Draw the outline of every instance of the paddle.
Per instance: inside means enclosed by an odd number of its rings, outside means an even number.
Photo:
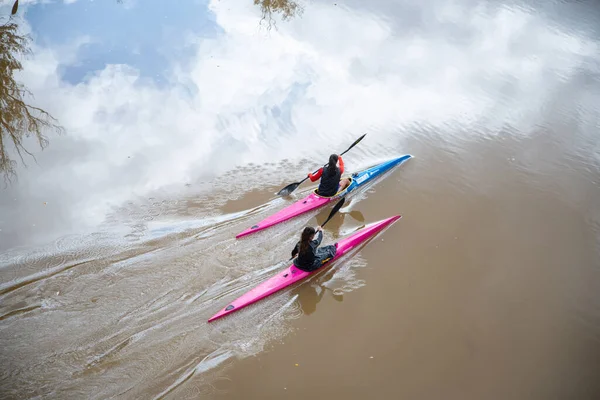
[[[343,206],[345,202],[345,197],[342,197],[340,201],[334,206],[328,217],[325,221],[321,226],[322,227],[324,227],[331,219]],[[289,260],[291,261],[294,257],[291,257]]]
[[[342,197],[340,201],[334,206],[328,217],[321,226],[322,227],[324,227],[331,219],[343,206],[345,202],[345,197]]]
[[[277,193],[278,196],[286,196],[290,194],[297,189],[297,187],[301,184],[307,179],[308,179],[308,176],[302,180],[298,182],[296,182],[286,186]],[[366,135],[366,133],[359,138],[346,150],[340,154],[340,156],[346,153],[347,152],[360,142]],[[324,167],[328,165],[328,163],[323,166]],[[313,174],[317,172],[318,172],[318,170],[314,172],[313,173]]]

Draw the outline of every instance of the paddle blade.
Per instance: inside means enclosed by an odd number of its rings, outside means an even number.
[[[345,151],[340,155],[342,155],[349,151],[351,149],[359,143],[366,135],[366,133],[359,138]]]
[[[300,184],[300,182],[296,182],[287,186],[280,190],[277,194],[279,196],[286,196],[290,194],[297,189],[297,188]]]
[[[330,214],[326,220],[321,226],[322,227],[339,211],[343,206],[345,202],[345,197],[341,197],[343,198],[335,205]]]

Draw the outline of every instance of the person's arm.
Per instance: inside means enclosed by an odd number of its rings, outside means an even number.
[[[319,226],[317,229],[318,229],[315,239],[313,239],[312,243],[317,247],[320,245],[323,237],[322,231]]]
[[[316,174],[309,173],[308,176],[312,182],[314,182],[320,178],[322,174],[323,170],[323,168],[320,168],[317,172]]]
[[[299,248],[300,242],[297,242],[297,243],[293,250],[292,251],[291,255],[293,259],[298,253],[299,251]]]
[[[338,156],[338,161],[340,170],[340,174],[343,174],[344,172],[344,164],[343,160],[341,156]]]

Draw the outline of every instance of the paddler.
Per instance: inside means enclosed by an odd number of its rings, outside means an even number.
[[[291,254],[295,258],[293,262],[296,267],[307,272],[313,271],[321,267],[322,264],[335,256],[337,249],[335,245],[330,245],[319,247],[323,237],[321,225],[316,228],[306,226],[302,232],[300,241],[296,245]]]
[[[318,195],[324,197],[329,197],[333,196],[338,192],[348,187],[350,183],[349,179],[346,178],[340,179],[344,171],[344,165],[342,157],[332,153],[329,158],[329,162],[326,166],[319,169],[316,174],[309,173],[308,176],[313,183],[320,178],[320,183],[317,192]],[[337,165],[339,160],[339,168]]]

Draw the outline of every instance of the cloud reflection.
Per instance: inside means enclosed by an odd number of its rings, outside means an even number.
[[[318,2],[305,7],[303,16],[278,24],[278,30],[260,30],[261,10],[248,0],[225,1],[210,1],[199,18],[212,18],[218,29],[208,36],[199,36],[184,30],[170,34],[191,50],[184,56],[166,57],[162,84],[143,72],[147,68],[114,61],[70,80],[60,73],[77,66],[87,39],[86,32],[58,44],[37,42],[34,58],[27,60],[21,79],[36,95],[37,102],[54,115],[67,130],[66,136],[50,138],[50,147],[37,155],[39,165],[19,170],[19,184],[4,191],[0,199],[0,243],[2,248],[54,238],[65,233],[94,229],[112,208],[160,190],[174,198],[184,194],[184,184],[196,183],[218,177],[217,183],[225,187],[238,184],[236,176],[224,177],[224,172],[253,163],[274,163],[243,182],[243,191],[259,187],[272,178],[278,185],[297,175],[297,171],[281,168],[281,160],[324,159],[338,143],[352,141],[360,132],[374,132],[353,158],[385,157],[395,153],[403,136],[410,134],[408,127],[419,124],[443,130],[444,135],[478,136],[474,127],[484,125],[489,133],[509,122],[525,133],[540,120],[539,112],[556,90],[583,68],[597,70],[598,43],[583,36],[574,36],[548,26],[545,20],[523,8],[491,7],[473,1],[406,3],[402,12],[392,8],[385,13],[374,12],[375,3],[368,10]],[[125,9],[134,20],[142,4],[138,2]],[[149,29],[161,28],[161,20],[142,20]],[[162,47],[164,34],[155,40]],[[29,6],[51,8],[57,4]]]

